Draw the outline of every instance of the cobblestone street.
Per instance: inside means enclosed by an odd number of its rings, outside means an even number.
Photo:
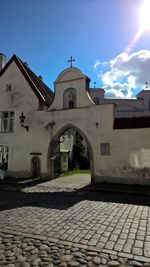
[[[44,183],[28,187],[24,186],[20,187],[13,187],[9,190],[2,187],[0,193],[0,266],[5,266],[12,267],[17,266],[21,267],[36,266],[90,266],[145,266],[150,266],[150,236],[150,219],[149,196],[141,196],[137,195],[102,192],[94,192],[89,190],[89,179],[84,181],[85,175],[81,175],[82,183],[78,183],[70,182],[67,187],[67,177],[66,184],[57,180]]]

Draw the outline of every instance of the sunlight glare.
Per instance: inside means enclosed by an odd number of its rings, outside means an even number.
[[[144,0],[144,2],[140,9],[140,19],[141,31],[150,30],[150,0]]]

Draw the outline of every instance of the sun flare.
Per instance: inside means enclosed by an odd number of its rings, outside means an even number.
[[[144,2],[140,9],[140,25],[141,29],[140,29],[141,31],[150,30],[150,0],[144,0]]]

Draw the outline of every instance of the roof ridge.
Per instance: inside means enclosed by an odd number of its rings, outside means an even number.
[[[34,92],[39,99],[39,101],[44,102],[45,105],[50,106],[53,100],[54,93],[52,91],[34,72],[28,67],[27,67],[19,57],[14,54],[4,67],[0,72],[0,78],[3,74],[13,61],[14,61],[31,87]]]
[[[50,91],[50,93],[52,93],[53,95],[53,93],[50,87],[49,88],[45,82],[42,81],[44,80],[41,80],[37,74],[30,68],[28,67],[30,66],[25,65],[25,63],[18,57],[17,57],[21,62],[25,70],[25,68],[27,68],[38,78],[36,79],[40,79],[38,80],[45,85]],[[29,74],[28,73],[28,75],[29,75]]]
[[[24,70],[26,73],[28,77],[34,85],[38,91],[39,95],[40,94],[44,101],[45,101],[44,97],[43,96],[33,81],[30,76],[27,72],[25,68],[24,68],[24,64],[22,60],[18,57],[16,58],[21,62],[19,63],[23,65],[22,66],[24,69]]]

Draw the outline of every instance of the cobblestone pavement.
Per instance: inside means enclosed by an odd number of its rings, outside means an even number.
[[[0,266],[14,267],[45,266],[51,267],[54,266],[86,266],[90,267],[103,266],[150,266],[150,203],[149,196],[129,195],[126,194],[94,192],[88,191],[88,186],[81,189],[73,183],[68,188],[64,183],[64,187],[50,182],[21,189],[15,188],[8,190],[1,189],[0,196]]]

